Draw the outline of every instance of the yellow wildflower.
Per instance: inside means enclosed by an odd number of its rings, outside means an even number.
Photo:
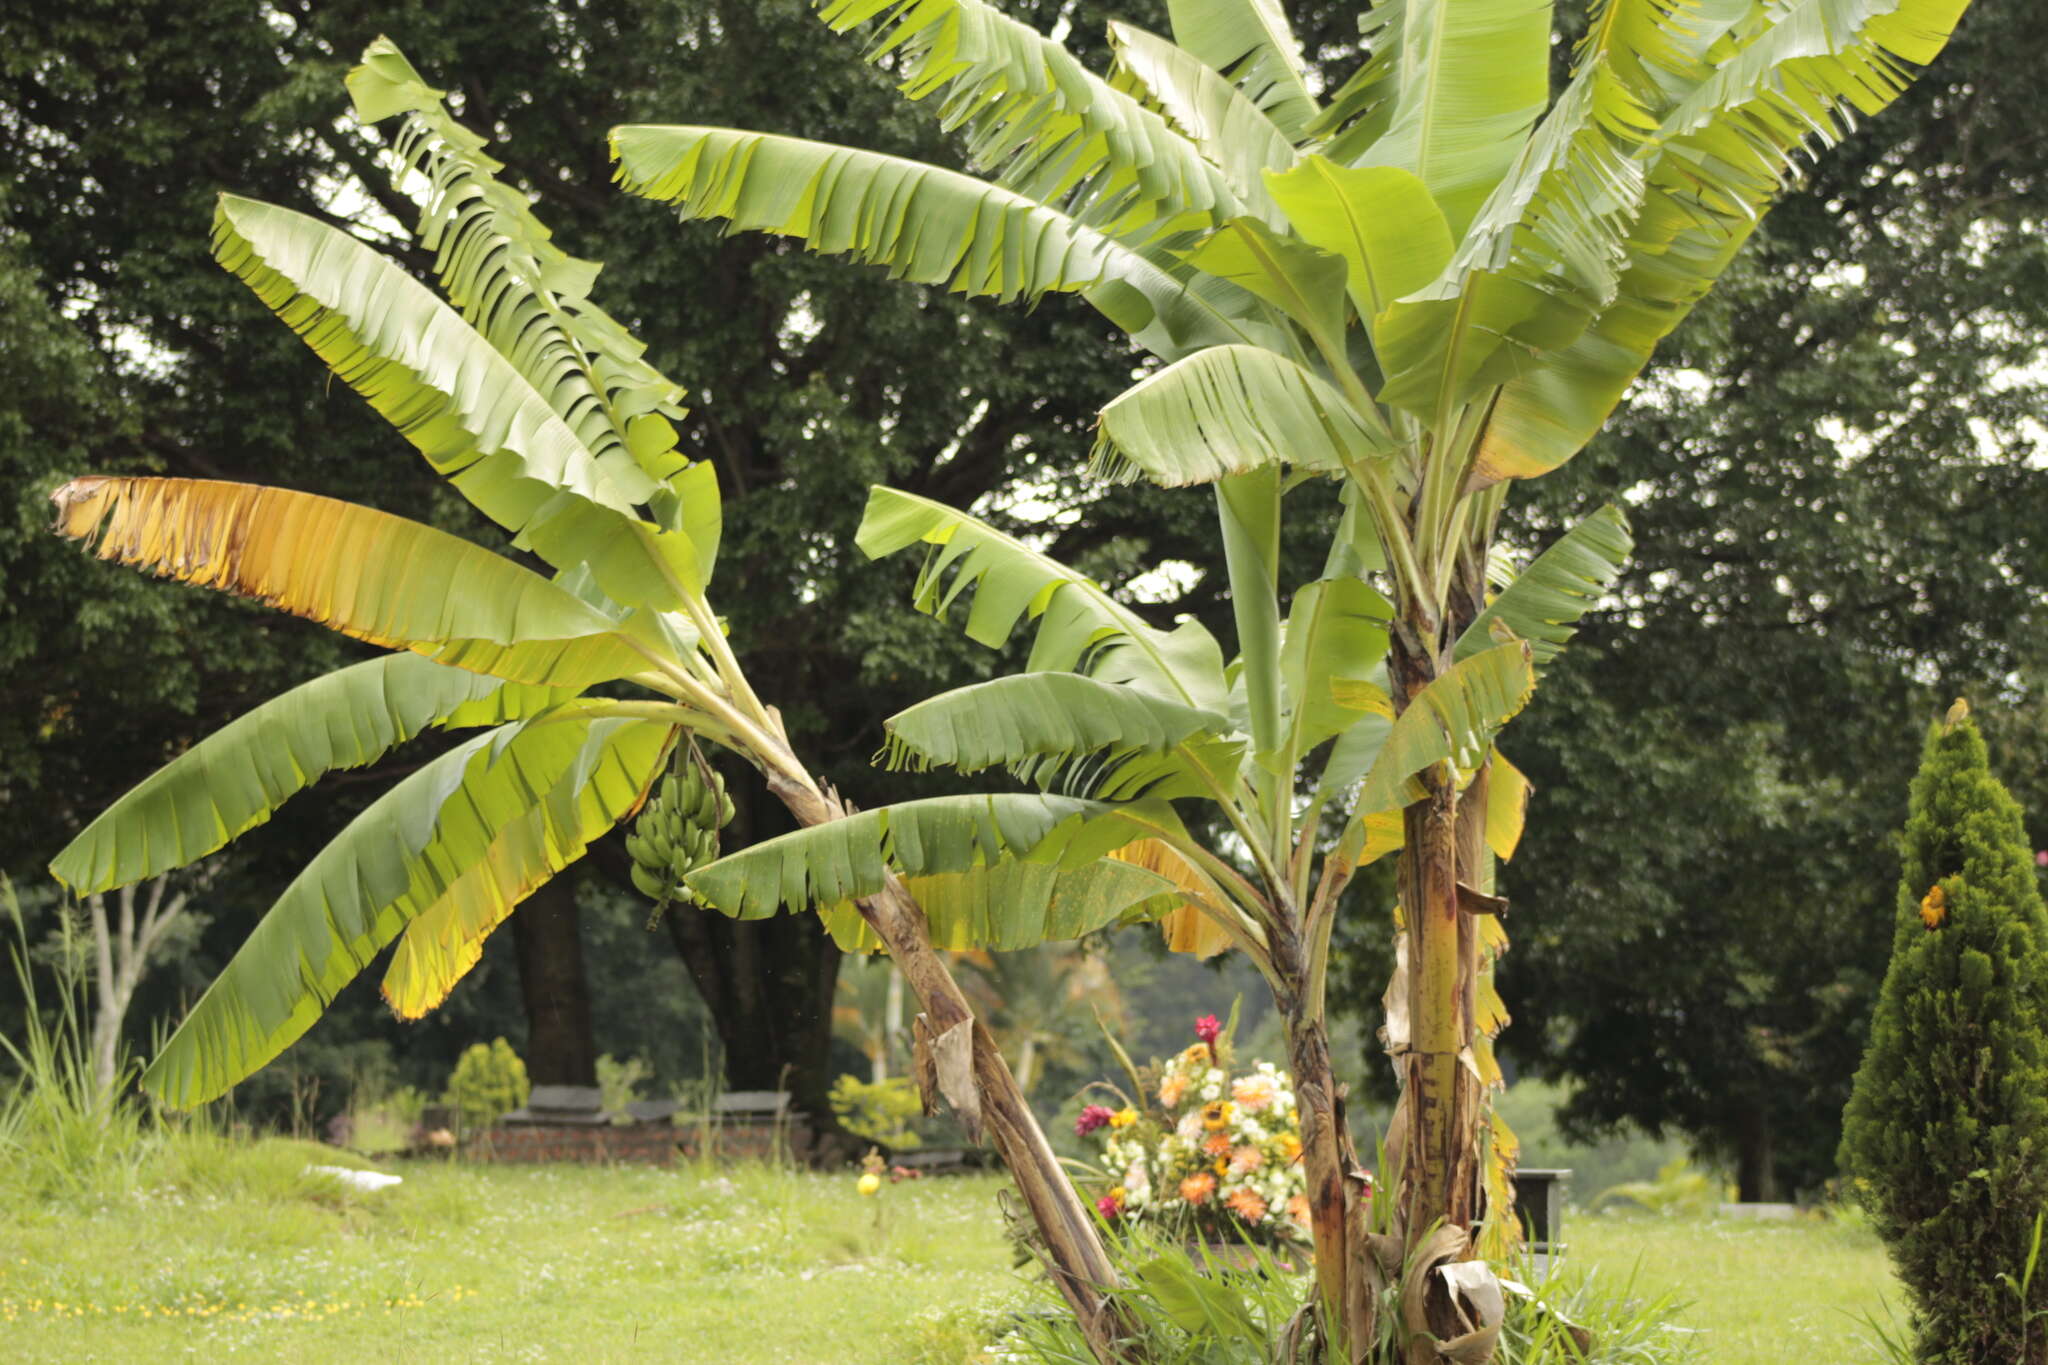
[[[1135,1123],[1138,1117],[1137,1111],[1132,1107],[1126,1106],[1110,1116],[1109,1125],[1114,1128],[1125,1128]]]
[[[877,1194],[881,1188],[882,1182],[880,1176],[872,1172],[862,1174],[857,1183],[858,1192],[863,1196],[871,1196]]]
[[[1235,1112],[1236,1107],[1231,1101],[1212,1101],[1204,1106],[1201,1112],[1204,1127],[1212,1131],[1224,1129],[1229,1123]]]

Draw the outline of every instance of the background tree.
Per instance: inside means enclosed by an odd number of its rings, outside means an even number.
[[[1990,772],[1986,747],[1962,702],[1929,731],[1903,834],[1891,960],[1878,1001],[1871,1039],[1845,1115],[1841,1159],[1912,1295],[1919,1359],[1938,1365],[1983,1365],[2048,1360],[2048,1337],[2035,1322],[2048,1308],[2048,1283],[2036,1279],[2025,1300],[2016,1295],[2048,1201],[2048,922],[2019,808]]]
[[[544,194],[550,219],[581,253],[612,261],[597,295],[650,343],[652,360],[693,387],[689,452],[716,458],[735,530],[726,551],[736,643],[784,681],[786,722],[800,745],[832,735],[825,773],[865,804],[902,788],[864,762],[880,739],[872,724],[966,653],[945,634],[913,620],[874,630],[877,577],[849,547],[865,484],[886,477],[969,502],[1018,480],[1056,488],[1083,459],[1086,420],[1115,386],[1108,328],[1058,299],[1031,314],[971,310],[938,291],[895,289],[762,239],[682,239],[610,186],[602,131],[613,123],[682,108],[946,159],[950,143],[798,5],[615,0],[559,12],[549,6],[98,3],[10,16],[0,72],[0,225],[10,306],[4,354],[12,383],[0,397],[0,458],[23,497],[0,532],[0,651],[6,682],[0,865],[26,876],[93,811],[182,746],[249,705],[352,655],[344,642],[204,594],[155,592],[139,581],[88,587],[87,566],[45,536],[42,497],[61,472],[119,469],[264,480],[363,502],[475,535],[470,512],[392,448],[362,404],[304,367],[302,350],[205,257],[213,195],[224,188],[323,215],[344,199],[402,212],[367,141],[344,120],[339,75],[369,39],[386,30],[454,82],[459,108],[503,136],[513,182]],[[821,1114],[835,949],[805,921],[741,924],[671,915],[667,930],[713,1008],[732,1086],[794,1085]],[[287,874],[401,770],[385,767],[328,811],[283,813],[238,875],[224,875],[200,957],[142,1008],[162,1012],[210,976]],[[369,997],[347,996],[326,1034],[379,1037],[415,1062],[414,1083],[438,1086],[463,1043],[504,1030],[520,999],[510,941],[465,990],[489,1021],[393,1028]],[[600,978],[644,974],[649,965],[628,936],[592,936],[591,914],[636,927],[645,914],[591,885],[579,904],[514,927],[530,959],[569,960],[577,929]],[[741,785],[735,839],[786,829],[774,804]],[[649,1016],[686,1028],[690,1009],[625,1012],[588,999],[561,1012],[619,1026]],[[1141,521],[1142,496],[1122,499],[1119,521],[1074,538],[1111,547]],[[673,1047],[654,1034],[604,1047],[698,1059],[694,1036]],[[568,1054],[592,1055],[590,1038],[569,1037]],[[623,888],[623,859],[598,859]],[[411,251],[395,228],[380,246]]]
[[[1097,945],[1085,942],[1002,953],[979,952],[970,956],[963,984],[989,1024],[990,1031],[1012,1065],[1020,1089],[1029,1098],[1050,1072],[1079,1084],[1072,1079],[1100,1054],[1094,1044],[1105,1024],[1112,1027],[1121,1022],[1122,1006],[1107,960]]]
[[[1730,1166],[1745,1199],[1787,1198],[1832,1176],[1841,1113],[1887,953],[1888,857],[1876,831],[1895,827],[1916,754],[1891,722],[1960,693],[2001,699],[1986,723],[2003,746],[2027,745],[2043,676],[2038,645],[2048,587],[2048,476],[2038,465],[2048,282],[2040,236],[2048,139],[2028,108],[2025,53],[2048,54],[2048,32],[2024,14],[1986,6],[1970,12],[1944,56],[1896,104],[1808,173],[1584,457],[1530,488],[1513,536],[1539,546],[1617,487],[1626,489],[1636,547],[1612,609],[1592,617],[1525,714],[1512,753],[1537,786],[1527,840],[1502,877],[1520,920],[1502,982],[1518,1021],[1505,1037],[1512,1059],[1575,1087],[1565,1117],[1582,1136],[1625,1122],[1684,1133]]]

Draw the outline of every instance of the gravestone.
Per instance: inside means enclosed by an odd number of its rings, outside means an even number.
[[[611,1120],[602,1110],[602,1092],[594,1087],[544,1085],[533,1087],[525,1105],[503,1116],[499,1124],[509,1127],[532,1126],[607,1126]]]
[[[1517,1214],[1522,1220],[1527,1236],[1526,1245],[1534,1264],[1535,1274],[1541,1278],[1566,1249],[1561,1237],[1565,1183],[1572,1172],[1568,1169],[1524,1168],[1516,1172],[1514,1179]]]

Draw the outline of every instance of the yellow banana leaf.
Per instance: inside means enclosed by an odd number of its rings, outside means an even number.
[[[182,479],[89,477],[67,483],[54,494],[61,534],[90,543],[98,556],[178,580],[249,597],[375,645],[409,649],[443,663],[517,682],[577,688],[643,671],[650,665],[643,646],[616,623],[550,580],[466,540],[399,517],[316,495],[238,483]]]

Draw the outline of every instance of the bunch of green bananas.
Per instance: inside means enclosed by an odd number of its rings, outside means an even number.
[[[681,749],[654,795],[642,809],[624,841],[632,859],[631,876],[636,886],[656,902],[654,917],[672,900],[691,902],[694,898],[683,882],[687,874],[719,857],[718,830],[732,818],[734,807],[721,778],[693,748]]]

